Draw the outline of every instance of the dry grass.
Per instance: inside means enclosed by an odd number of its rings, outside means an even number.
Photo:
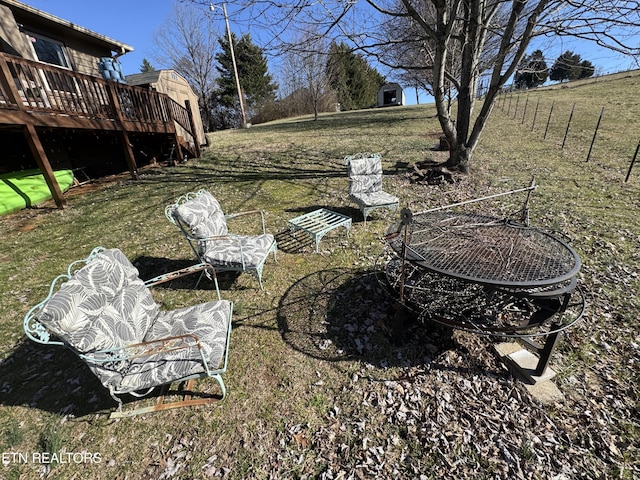
[[[561,125],[543,142],[541,130],[497,108],[474,161],[472,174],[453,185],[429,186],[409,183],[404,171],[415,161],[438,157],[430,148],[437,142],[438,130],[431,105],[326,115],[316,122],[303,118],[211,135],[212,145],[202,158],[177,167],[146,169],[139,182],[121,179],[71,198],[65,211],[40,208],[0,219],[6,235],[0,247],[0,359],[0,452],[85,451],[100,454],[101,464],[60,464],[49,466],[11,461],[0,468],[0,478],[315,478],[416,477],[516,478],[519,474],[536,478],[633,478],[640,475],[638,415],[639,320],[640,169],[623,182],[637,139],[631,138],[638,129],[635,77],[532,94],[543,105],[585,104],[586,115],[575,113],[575,135],[561,151]],[[165,205],[183,193],[205,187],[212,191],[227,212],[259,208],[267,211],[267,226],[280,240],[278,263],[266,262],[263,292],[251,276],[223,276],[223,296],[236,302],[225,402],[213,407],[173,411],[113,422],[105,415],[114,405],[101,386],[71,353],[55,348],[43,348],[25,341],[21,321],[28,308],[44,297],[52,278],[95,246],[118,247],[137,264],[143,277],[150,277],[191,260],[188,247],[162,213]],[[393,315],[372,274],[384,244],[382,237],[394,215],[378,211],[364,229],[359,212],[345,198],[347,184],[342,156],[359,151],[382,152],[388,189],[414,210],[526,186],[533,175],[540,186],[531,203],[533,224],[565,232],[585,262],[580,278],[588,293],[589,308],[584,321],[569,332],[552,360],[565,401],[549,406],[538,405],[491,355],[490,340],[413,325],[404,344],[396,345],[389,338]],[[286,220],[315,207],[326,207],[351,215],[356,221],[348,236],[340,230],[325,237],[316,255],[309,244],[288,237]],[[168,309],[213,298],[210,286],[194,291],[188,283],[156,289],[154,298]],[[590,163],[583,161],[603,102],[606,114]],[[487,419],[505,415],[494,433]],[[201,388],[215,391],[215,382],[200,381]],[[493,400],[479,404],[483,391]]]

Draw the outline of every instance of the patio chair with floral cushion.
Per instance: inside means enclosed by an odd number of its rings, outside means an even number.
[[[381,155],[376,153],[360,153],[347,156],[343,160],[347,166],[349,181],[349,198],[358,205],[363,214],[365,227],[367,218],[374,209],[385,208],[395,211],[398,209],[399,199],[383,190],[382,183],[383,172],[382,168]]]
[[[274,235],[266,233],[264,217],[264,213],[258,210],[235,213],[225,215],[218,202],[211,193],[203,189],[196,192],[191,192],[178,198],[175,202],[165,207],[165,215],[172,223],[178,226],[188,241],[198,261],[209,264],[218,272],[226,271],[247,272],[253,274],[257,279],[262,290],[262,273],[264,265],[270,252],[276,260],[277,245]],[[227,226],[227,220],[243,217],[248,215],[259,215],[261,222],[261,233],[254,235],[241,235],[230,233]]]
[[[145,282],[139,278],[138,271],[120,250],[96,247],[87,258],[71,263],[66,272],[53,280],[47,297],[31,309],[24,318],[24,328],[28,337],[42,344],[66,346],[76,353],[98,378],[118,405],[118,410],[111,413],[111,417],[122,417],[186,406],[210,404],[225,397],[226,389],[221,376],[227,369],[228,351],[232,319],[233,303],[219,299],[213,301],[169,311],[161,311],[159,305],[155,303],[149,287],[189,274],[212,268],[206,264],[200,264],[153,278]],[[123,411],[121,395],[130,394],[138,398],[148,395],[157,388],[162,389],[154,405]],[[212,377],[220,386],[221,396],[193,392],[194,379]],[[165,403],[165,396],[171,384],[179,384],[180,399]],[[215,271],[209,272],[215,279]]]

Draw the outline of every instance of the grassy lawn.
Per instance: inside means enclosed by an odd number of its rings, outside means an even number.
[[[640,164],[623,182],[638,140],[638,76],[625,76],[607,81],[521,94],[517,114],[498,104],[472,164],[472,173],[450,184],[432,186],[408,181],[413,162],[446,158],[432,149],[440,136],[432,105],[325,114],[318,121],[302,118],[211,134],[211,145],[200,158],[175,167],[145,167],[138,182],[122,177],[69,191],[67,208],[61,211],[46,206],[0,218],[4,236],[0,246],[0,450],[3,454],[0,479],[37,478],[231,478],[639,478],[640,308]],[[191,252],[178,230],[164,218],[164,207],[180,195],[202,188],[209,189],[228,213],[260,208],[266,212],[267,229],[279,238],[278,263],[269,258],[263,273],[264,291],[250,275],[221,275],[222,295],[235,303],[227,383],[228,399],[210,408],[183,409],[115,421],[107,418],[115,403],[78,358],[61,348],[44,348],[25,340],[21,321],[29,308],[46,296],[51,279],[98,245],[120,248],[147,279],[191,262]],[[569,330],[552,358],[556,384],[565,398],[550,404],[539,404],[492,354],[491,339],[417,323],[408,325],[403,343],[392,343],[393,304],[378,288],[375,263],[385,250],[384,234],[397,215],[377,209],[364,228],[360,212],[348,200],[344,155],[362,151],[380,152],[383,156],[386,189],[414,211],[523,187],[534,177],[539,186],[530,203],[533,225],[562,232],[582,257],[581,281],[589,302],[584,320]],[[347,236],[341,228],[324,238],[316,255],[310,242],[288,236],[286,220],[320,206],[350,215],[355,221]],[[213,299],[216,292],[206,283],[196,290],[187,281],[154,289],[155,300],[168,310]],[[44,464],[32,461],[32,452],[90,452],[98,462]],[[500,209],[517,208],[523,198],[506,198],[485,207]],[[589,162],[585,161],[601,107],[605,112]],[[567,144],[560,148],[572,103],[577,103]],[[543,134],[552,101],[557,114],[544,141]],[[198,387],[215,393],[216,382],[200,380]]]

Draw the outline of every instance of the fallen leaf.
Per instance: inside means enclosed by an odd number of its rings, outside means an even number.
[[[304,433],[305,432],[300,432],[298,433],[293,433],[292,435],[295,440],[298,447],[299,448],[308,448],[309,446],[309,442]]]

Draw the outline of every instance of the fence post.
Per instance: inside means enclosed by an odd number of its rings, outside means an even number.
[[[547,135],[548,130],[552,114],[554,107],[555,101],[552,101],[552,103],[549,114],[548,119],[545,130],[543,138],[543,140],[545,140]]]
[[[604,109],[604,107],[602,107],[598,121],[594,133],[589,151],[587,157],[586,162],[589,162],[591,153],[594,145],[598,129],[603,115]]]
[[[637,146],[633,157],[628,171],[627,175],[625,179],[625,184],[629,179],[630,175],[640,149],[640,141]]]
[[[529,95],[527,95],[525,102],[521,124],[524,124],[525,120],[528,103]]]
[[[568,121],[567,127],[565,133],[561,149],[564,149],[565,144],[568,134],[574,111],[575,107],[575,102],[574,102]]]
[[[534,113],[531,130],[533,133],[534,129],[536,120],[539,106],[540,100],[540,98],[537,99],[536,107]]]
[[[518,108],[520,96],[519,94],[516,99],[516,103],[514,111],[514,116],[513,118],[515,119],[517,115]]]
[[[509,97],[509,102],[507,111],[507,115],[510,116],[511,103],[512,101],[513,92],[511,90]]]

